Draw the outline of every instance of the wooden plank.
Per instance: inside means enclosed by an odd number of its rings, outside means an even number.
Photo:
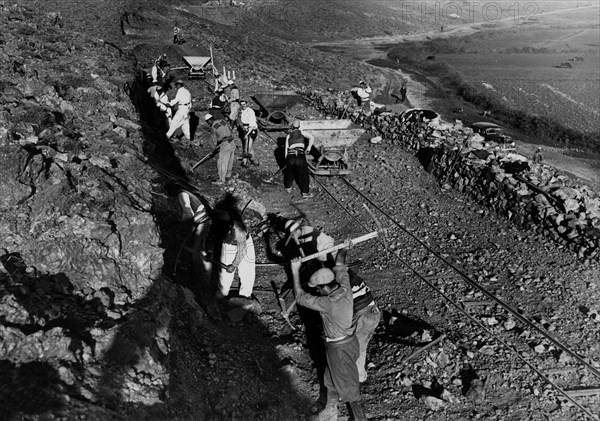
[[[443,334],[431,342],[415,351],[401,361],[401,364],[405,364],[424,351],[434,346],[439,343],[446,338],[446,334]]]
[[[546,371],[546,374],[549,375],[559,375],[572,373],[577,371],[577,369],[575,368],[559,368],[555,369],[550,369]]]

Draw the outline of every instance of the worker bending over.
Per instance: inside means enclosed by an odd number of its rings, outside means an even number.
[[[169,129],[166,136],[169,140],[174,133],[180,127],[185,137],[189,141],[191,141],[189,115],[189,110],[190,112],[192,98],[190,92],[183,86],[184,84],[182,80],[178,80],[174,83],[177,90],[175,98],[170,103],[171,107],[177,106],[177,110],[172,120],[171,120]]]
[[[287,136],[285,142],[285,153],[287,169],[284,172],[284,186],[287,192],[291,194],[293,181],[295,181],[301,191],[302,197],[306,199],[312,197],[309,189],[310,177],[306,155],[309,154],[314,143],[314,138],[311,134],[304,132],[300,129],[300,122],[296,119],[292,124],[292,130]]]

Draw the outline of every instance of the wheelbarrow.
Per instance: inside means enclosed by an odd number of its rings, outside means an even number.
[[[356,125],[349,119],[341,120],[305,120],[300,122],[300,129],[305,133],[311,134],[314,138],[314,148],[319,152],[316,160],[307,159],[309,169],[313,175],[330,176],[341,176],[350,174],[351,170],[349,167],[348,154],[348,150],[365,132],[365,130]]]
[[[289,109],[303,100],[302,96],[292,91],[274,91],[263,93],[255,93],[249,97],[259,106],[260,111],[257,116],[257,121],[259,128],[263,131],[283,131],[288,130],[291,126],[292,117],[288,115]]]

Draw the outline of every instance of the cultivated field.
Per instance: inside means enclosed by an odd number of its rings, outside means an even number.
[[[536,21],[507,28],[485,31],[459,38],[432,41],[421,44],[423,55],[435,54],[435,61],[448,64],[460,73],[464,80],[482,91],[495,94],[510,107],[524,111],[531,115],[548,117],[565,126],[589,134],[598,134],[600,130],[600,34],[598,8],[540,16]]]
[[[496,93],[512,107],[536,115],[549,117],[569,127],[588,133],[597,133],[600,129],[600,100],[598,96],[600,89],[600,82],[597,71],[599,54],[584,54],[584,62],[570,62],[567,54],[473,54],[443,55],[439,57],[461,73],[466,81],[487,91]],[[561,63],[569,63],[573,68],[556,68]]]

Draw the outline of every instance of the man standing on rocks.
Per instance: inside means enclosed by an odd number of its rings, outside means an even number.
[[[305,292],[300,284],[300,277],[299,272],[301,265],[300,257],[292,260],[291,267],[294,292],[298,304],[320,312],[325,336],[326,357],[327,363],[324,375],[324,384],[327,390],[327,400],[325,408],[316,415],[315,419],[319,421],[327,421],[337,420],[338,408],[337,410],[338,399],[348,403],[355,421],[366,421],[367,417],[361,402],[359,378],[356,363],[359,356],[359,344],[352,328],[353,305],[352,291],[347,267],[345,263],[346,250],[339,250],[336,259],[336,264],[333,270],[322,268],[313,273],[307,286],[317,289],[319,295],[315,295]]]
[[[240,135],[243,147],[242,166],[247,167],[251,163],[254,165],[258,166],[259,164],[258,160],[254,157],[254,151],[253,144],[258,135],[258,126],[256,116],[254,110],[248,106],[247,100],[243,99],[239,102],[241,107],[240,118],[241,126],[240,131]]]
[[[541,147],[538,147],[536,151],[533,156],[533,162],[536,164],[541,164],[543,160],[542,149]]]
[[[234,80],[229,80],[228,82],[229,96],[228,94],[230,109],[229,120],[234,124],[238,118],[240,109],[240,94],[239,90],[235,84]]]
[[[219,148],[219,154],[217,162],[218,180],[212,183],[216,185],[222,185],[226,183],[228,179],[232,177],[232,170],[234,159],[235,145],[231,130],[226,119],[215,120],[212,114],[205,114],[205,120],[211,129],[211,133],[213,144]]]
[[[300,123],[297,119],[292,124],[292,130],[287,136],[285,142],[285,154],[287,167],[284,173],[284,186],[287,192],[291,194],[292,188],[292,182],[295,181],[299,188],[304,199],[312,197],[309,188],[310,178],[306,155],[310,153],[312,147],[314,142],[314,138],[311,134],[300,131]]]
[[[370,113],[370,95],[372,92],[372,88],[363,81],[360,81],[358,87],[351,89],[351,92],[355,93],[358,99],[358,106],[361,107],[364,113]]]
[[[189,110],[190,112],[192,98],[190,92],[185,88],[182,80],[178,80],[174,83],[177,90],[175,98],[170,103],[171,107],[177,106],[177,110],[173,118],[170,123],[170,127],[166,135],[169,140],[174,133],[180,127],[185,137],[189,141],[191,141],[189,115]]]
[[[240,298],[248,301],[248,306],[252,305],[251,299],[255,280],[255,250],[253,240],[244,223],[241,213],[236,209],[230,209],[226,212],[221,212],[220,221],[228,224],[229,227],[223,240],[220,264],[219,289],[217,292],[217,298],[221,299],[228,296],[233,282],[236,269],[238,272],[240,283],[239,294]]]

